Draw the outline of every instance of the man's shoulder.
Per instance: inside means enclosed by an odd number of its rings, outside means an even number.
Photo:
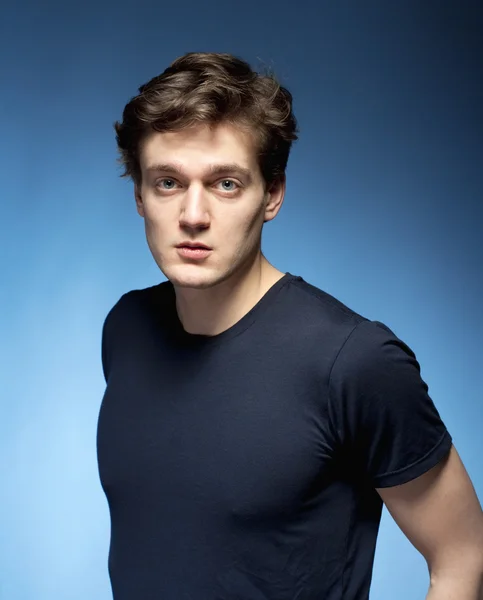
[[[292,281],[292,286],[298,291],[300,299],[306,307],[315,311],[323,313],[339,319],[343,321],[355,319],[364,321],[365,317],[343,302],[338,298],[314,284],[308,282],[301,277],[298,277]]]
[[[301,326],[305,329],[309,327],[316,336],[321,335],[325,337],[330,333],[343,337],[348,335],[360,323],[369,320],[335,296],[298,276],[292,281],[288,292],[285,296],[287,305],[295,319],[297,328]]]
[[[345,360],[352,356],[358,362],[363,355],[369,361],[377,359],[386,346],[398,346],[404,349],[408,354],[413,355],[412,351],[394,332],[388,325],[380,320],[373,320],[362,314],[335,296],[301,278],[297,278],[291,282],[290,291],[286,296],[287,304],[291,316],[289,328],[302,338],[309,342],[328,344],[338,353],[342,352]]]
[[[172,287],[169,281],[142,288],[137,288],[129,290],[123,293],[109,310],[104,321],[117,321],[139,317],[150,313],[149,309],[156,307],[158,311],[169,299]]]

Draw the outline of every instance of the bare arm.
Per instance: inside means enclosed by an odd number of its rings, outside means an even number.
[[[399,486],[377,489],[389,512],[405,535],[426,560],[430,575],[430,588],[426,600],[483,600],[483,513],[472,483],[456,450],[453,445],[448,456],[435,467],[415,480]]]

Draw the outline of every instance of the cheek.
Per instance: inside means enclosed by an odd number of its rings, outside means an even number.
[[[231,222],[232,226],[231,228],[244,235],[259,234],[260,225],[264,222],[263,221],[265,210],[262,200],[255,203],[252,198],[248,203],[250,205],[247,211],[247,207],[239,206],[240,210],[238,211],[227,211],[223,218],[227,224]]]
[[[223,236],[226,240],[232,240],[232,241],[242,245],[249,241],[253,237],[254,229],[254,224],[251,220],[244,218],[246,219],[237,220],[233,222],[225,221],[226,226],[222,226]]]
[[[165,245],[173,242],[173,235],[174,227],[167,223],[165,217],[161,218],[159,214],[152,210],[145,210],[144,224],[147,242],[150,249],[153,254],[160,257],[166,253]]]
[[[165,230],[171,227],[171,223],[176,222],[174,215],[170,215],[167,210],[160,210],[160,208],[147,204],[145,207],[145,217],[144,215],[146,231],[153,235],[159,235]]]
[[[263,206],[256,211],[252,213],[245,218],[242,224],[243,235],[247,243],[251,244],[256,241],[257,241],[260,236],[265,212]]]
[[[246,208],[241,206],[239,212],[235,206],[227,207],[218,207],[222,210],[215,210],[211,217],[210,228],[214,244],[217,240],[223,243],[228,243],[240,248],[251,246],[258,241],[263,223],[264,211],[263,202],[256,209],[247,213]],[[160,206],[148,201],[144,205],[144,217],[146,234],[153,244],[159,245],[161,250],[161,245],[164,241],[168,241],[179,234],[179,223],[180,219],[179,208],[175,204]],[[206,237],[211,237],[208,233]]]
[[[230,254],[243,256],[253,251],[258,245],[260,236],[257,228],[250,223],[242,224],[244,225],[224,232],[223,240],[224,240],[226,251]]]

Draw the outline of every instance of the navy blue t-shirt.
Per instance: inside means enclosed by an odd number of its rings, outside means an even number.
[[[102,334],[102,362],[107,385],[99,415],[97,444],[100,478],[110,509],[111,533],[108,565],[114,600],[367,600],[383,501],[374,488],[399,485],[417,477],[436,465],[450,450],[452,440],[430,397],[414,353],[384,324],[364,318],[327,293],[287,272],[240,321],[219,335],[211,336],[186,333],[177,315],[173,285],[168,282],[124,294],[107,315]]]

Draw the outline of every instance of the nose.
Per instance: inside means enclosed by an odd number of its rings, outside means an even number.
[[[181,207],[180,218],[179,217],[180,226],[191,229],[203,229],[208,227],[210,219],[209,214],[207,197],[202,185],[194,185],[194,184],[189,187],[184,195]]]

